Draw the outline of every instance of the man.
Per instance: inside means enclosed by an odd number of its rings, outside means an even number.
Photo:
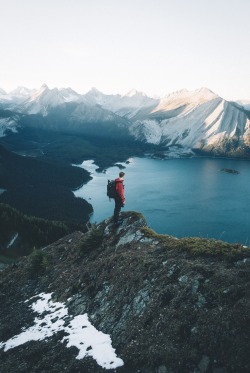
[[[119,216],[119,212],[120,214],[121,209],[125,204],[124,187],[123,183],[125,174],[124,172],[120,172],[119,174],[119,178],[115,178],[116,188],[115,206],[114,213],[114,221],[115,225],[119,225],[119,220],[118,222]]]

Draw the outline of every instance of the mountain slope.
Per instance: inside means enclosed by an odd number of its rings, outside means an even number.
[[[76,223],[83,223],[89,220],[89,215],[92,211],[91,205],[84,200],[75,198],[72,190],[90,180],[89,173],[82,169],[63,164],[59,164],[31,157],[23,157],[8,151],[2,146],[0,146],[0,188],[5,190],[0,196],[0,202],[7,204],[19,210],[25,214],[52,220],[66,221]]]
[[[43,115],[47,115],[50,109],[56,107],[65,103],[66,102],[78,101],[81,96],[70,88],[66,89],[64,88],[62,89],[54,88],[51,91],[45,83],[40,89],[32,94],[31,97],[26,100],[23,104],[22,111],[29,114],[35,114],[39,113]]]
[[[0,125],[2,137],[8,128],[15,130],[22,120],[22,126],[33,123],[45,130],[71,132],[86,135],[92,135],[104,137],[135,139],[139,141],[166,147],[166,154],[178,148],[180,152],[229,156],[250,157],[250,114],[243,106],[237,103],[226,101],[207,88],[203,88],[193,91],[181,90],[159,99],[149,97],[143,93],[133,90],[124,95],[107,95],[93,88],[83,96],[69,88],[65,89],[49,89],[45,84],[37,91],[32,93],[24,103],[22,98],[30,93],[22,88],[19,93],[21,102],[16,101],[15,110],[25,114],[27,119],[23,121],[23,115],[20,120],[7,119],[1,119]],[[2,107],[8,107],[4,90],[0,95],[0,100]],[[33,117],[34,113],[40,117]]]
[[[159,100],[155,99],[149,97],[145,94],[136,90],[132,90],[125,95],[106,95],[94,88],[90,91],[83,96],[84,99],[87,103],[91,103],[93,105],[97,104],[103,108],[112,112],[122,117],[126,118],[131,119],[137,115],[139,111],[148,109],[151,110],[158,104]]]
[[[135,212],[122,213],[123,224],[115,231],[109,218],[85,234],[76,232],[41,250],[39,260],[30,257],[20,260],[16,268],[8,268],[0,274],[1,300],[0,354],[2,370],[11,373],[33,371],[102,373],[113,367],[112,371],[127,373],[140,371],[145,373],[166,372],[178,373],[203,372],[248,372],[250,366],[249,347],[250,271],[250,250],[239,245],[232,245],[218,241],[195,238],[177,239],[173,237],[156,234],[147,227],[144,218]],[[109,342],[113,348],[112,357],[105,352],[99,360],[96,347],[100,331],[110,336]],[[98,333],[87,335],[91,325],[82,322],[87,315],[89,321]],[[103,350],[107,342],[98,346]]]
[[[69,226],[60,222],[50,221],[25,215],[7,205],[0,203],[0,255],[3,255],[8,258],[16,258],[31,253],[34,247],[39,248],[53,242],[63,236],[73,231]]]
[[[170,146],[177,145],[187,149],[198,149],[206,151],[215,149],[215,151],[225,153],[233,152],[248,146],[246,139],[248,137],[250,122],[245,111],[235,106],[219,97],[207,89],[202,89],[194,92],[180,91],[162,100],[159,104],[147,117],[136,121],[131,128],[132,134],[138,139],[157,144],[164,144]],[[227,144],[231,145],[232,149],[227,149]]]
[[[13,132],[13,133],[17,132],[20,127],[20,123],[22,116],[21,114],[13,112],[14,111],[8,110],[1,110],[0,108],[0,137],[6,136],[5,135],[9,132]]]

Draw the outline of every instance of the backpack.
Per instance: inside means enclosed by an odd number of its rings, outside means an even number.
[[[117,194],[116,189],[116,181],[114,180],[108,180],[107,189],[107,196],[110,198],[115,198]]]

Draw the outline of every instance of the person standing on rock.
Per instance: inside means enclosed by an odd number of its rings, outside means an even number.
[[[124,172],[120,172],[119,175],[119,177],[115,179],[116,191],[115,201],[114,218],[114,223],[115,225],[119,225],[119,216],[122,206],[123,208],[125,204],[124,187],[123,183],[125,174]]]

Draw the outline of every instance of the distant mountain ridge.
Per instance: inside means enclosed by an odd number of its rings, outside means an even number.
[[[207,88],[201,88],[194,91],[189,91],[185,89],[175,92],[161,98],[148,97],[145,93],[132,90],[125,95],[107,95],[94,88],[82,95],[69,88],[56,88],[50,89],[44,84],[40,89],[35,91],[22,87],[8,94],[0,89],[0,106],[4,111],[0,117],[0,135],[3,136],[7,130],[17,131],[20,126],[20,116],[39,115],[43,120],[42,127],[59,131],[72,131],[84,134],[93,133],[115,137],[124,136],[129,136],[139,141],[164,146],[170,152],[179,148],[183,149],[191,154],[195,151],[213,154],[246,157],[250,157],[250,112],[239,102],[228,102]],[[6,110],[10,110],[11,114],[6,116]]]

